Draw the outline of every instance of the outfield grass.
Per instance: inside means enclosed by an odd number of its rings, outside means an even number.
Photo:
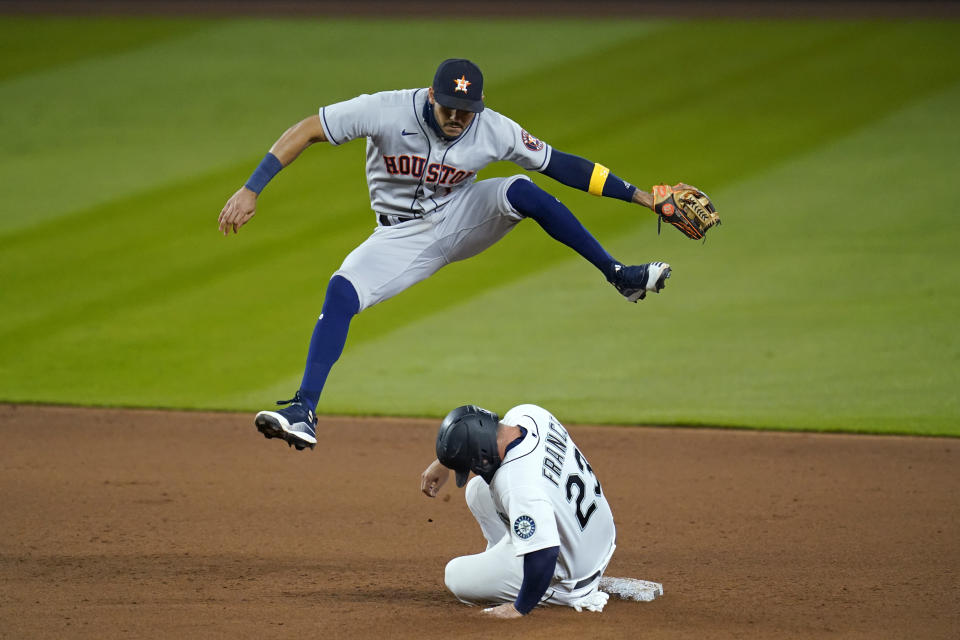
[[[642,185],[680,179],[703,186],[717,201],[725,223],[703,244],[687,240],[638,207],[597,199],[536,176],[537,182],[561,197],[616,256],[625,261],[668,260],[676,270],[665,292],[635,306],[625,303],[594,269],[526,221],[495,248],[359,315],[318,410],[324,413],[440,416],[460,402],[477,402],[498,410],[527,401],[545,405],[569,422],[648,423],[960,435],[960,352],[955,327],[960,305],[960,264],[948,190],[960,168],[960,25],[954,22],[840,21],[546,21],[531,29],[507,22],[0,18],[0,126],[4,203],[0,215],[0,401],[255,410],[294,391],[328,276],[374,226],[362,174],[363,144],[310,149],[264,191],[256,220],[227,240],[216,234],[216,214],[285,127],[327,103],[375,90],[425,85],[440,58],[471,56],[485,69],[487,102],[559,149],[583,155]],[[516,166],[496,165],[485,176],[518,173]]]

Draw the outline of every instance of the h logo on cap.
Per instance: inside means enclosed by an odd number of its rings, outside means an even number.
[[[483,111],[483,75],[479,68],[471,61],[464,59],[447,59],[441,63],[437,69],[432,86],[435,100],[441,105],[448,108],[478,113]]]

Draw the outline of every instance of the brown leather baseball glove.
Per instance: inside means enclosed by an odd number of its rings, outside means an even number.
[[[710,199],[705,193],[698,189],[682,183],[678,183],[672,187],[667,185],[656,185],[651,188],[654,200],[654,210],[658,217],[658,233],[661,221],[665,221],[674,226],[688,237],[694,239],[702,239],[710,228],[721,223],[715,207]]]

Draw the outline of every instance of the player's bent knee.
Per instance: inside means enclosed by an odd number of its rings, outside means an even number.
[[[555,197],[545,191],[528,179],[518,179],[511,184],[506,193],[507,200],[512,208],[523,216],[539,221],[550,213],[552,205],[557,201]]]
[[[507,188],[506,195],[508,201],[512,207],[522,213],[533,206],[538,198],[538,192],[542,194],[546,193],[530,180],[526,179],[517,179]]]
[[[347,279],[340,275],[334,275],[329,282],[324,302],[324,314],[335,313],[339,312],[345,314],[354,315],[359,312],[359,295],[353,284]]]
[[[468,603],[475,603],[471,598],[473,594],[468,581],[466,578],[467,573],[463,564],[463,558],[455,558],[446,564],[444,581],[447,589],[456,597],[463,602]]]

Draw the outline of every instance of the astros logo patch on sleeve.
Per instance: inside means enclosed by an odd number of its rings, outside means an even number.
[[[530,134],[525,130],[521,130],[521,138],[524,145],[526,147],[532,151],[538,151],[544,148],[544,143]]]
[[[530,516],[522,515],[517,518],[514,523],[513,526],[514,531],[518,537],[524,540],[528,539],[533,536],[536,530],[536,525],[534,520]]]

